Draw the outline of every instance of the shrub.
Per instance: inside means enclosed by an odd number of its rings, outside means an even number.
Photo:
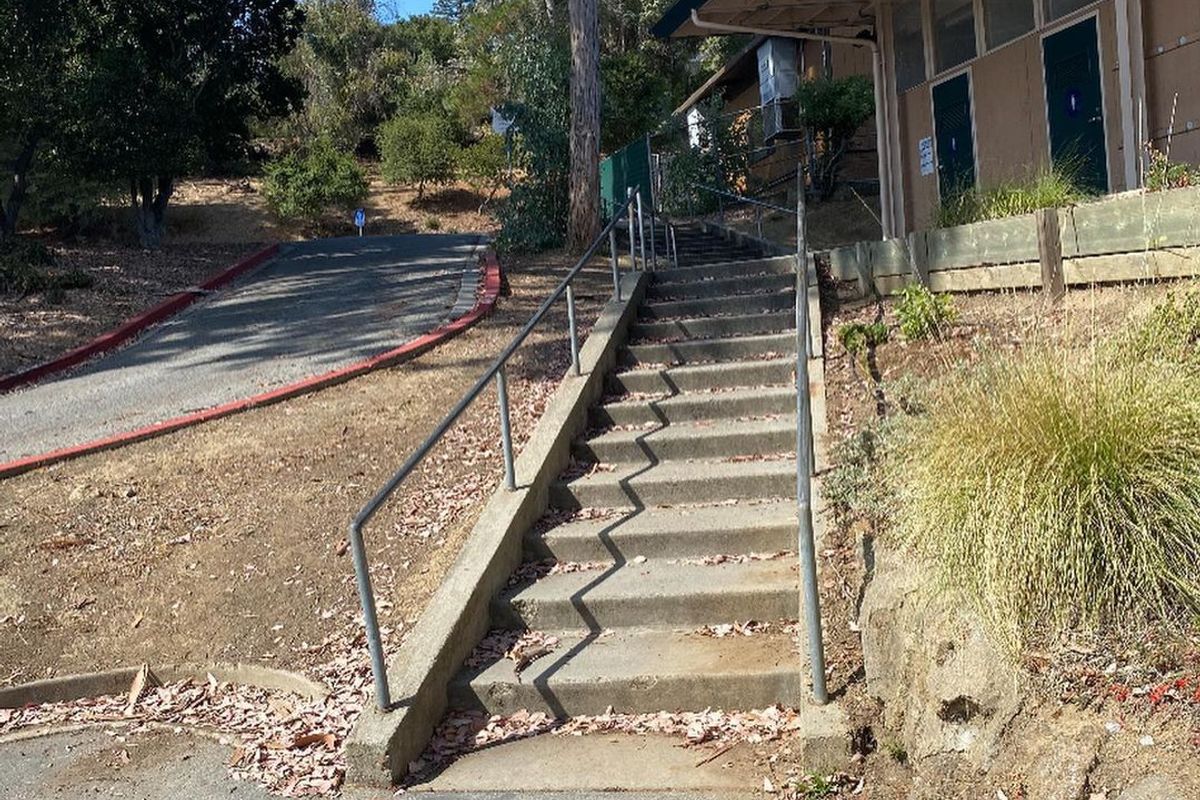
[[[486,194],[480,206],[481,210],[492,198],[499,187],[503,184],[507,170],[507,158],[504,137],[490,133],[477,142],[461,150],[459,154],[458,167],[460,175],[478,195]]]
[[[54,265],[53,254],[43,245],[37,242],[18,237],[13,237],[6,240],[0,240],[0,292],[25,295],[43,290],[50,286],[52,281],[42,268]]]
[[[289,153],[266,164],[264,194],[269,207],[281,218],[314,222],[330,209],[349,210],[367,194],[367,180],[351,154],[337,150],[328,139],[319,139],[307,148]]]
[[[945,328],[957,318],[957,313],[950,296],[946,294],[936,295],[923,285],[912,283],[902,288],[896,310],[902,335],[911,342],[934,336],[941,336]]]
[[[869,349],[887,342],[888,338],[888,328],[882,321],[871,323],[854,322],[839,326],[837,333],[838,340],[849,354],[856,359],[863,357]]]
[[[520,253],[534,253],[561,246],[565,241],[568,197],[564,181],[541,181],[516,184],[508,198],[499,209],[499,217],[501,228],[497,241],[498,248],[503,252]]]
[[[958,374],[937,392],[926,417],[915,424],[895,463],[897,532],[933,564],[943,584],[961,592],[1010,644],[1021,645],[1035,633],[1052,635],[1071,627],[1144,622],[1150,617],[1171,621],[1200,612],[1200,587],[1195,566],[1200,558],[1200,392],[1195,392],[1195,373],[1166,362],[1146,362],[1097,352],[1090,355],[1037,352],[993,358],[971,371]]]
[[[393,183],[418,185],[418,197],[423,196],[426,184],[442,184],[454,179],[458,148],[452,137],[449,125],[439,114],[427,113],[397,116],[380,127],[379,144],[382,161],[382,173],[385,179]]]
[[[1022,180],[1006,182],[988,189],[971,188],[949,194],[940,204],[935,215],[935,226],[939,228],[951,227],[1030,213],[1043,208],[1059,208],[1079,203],[1088,198],[1088,193],[1076,183],[1069,168],[1059,168],[1038,171]]]
[[[1168,293],[1165,299],[1156,305],[1145,319],[1134,325],[1122,344],[1127,356],[1133,359],[1157,360],[1180,363],[1190,363],[1200,366],[1200,288],[1194,286],[1184,291]]]
[[[874,91],[871,79],[864,76],[849,76],[845,78],[804,81],[800,87],[798,97],[802,124],[815,135],[818,146],[813,156],[811,176],[813,188],[822,199],[828,199],[836,188],[842,162],[848,150],[852,137],[874,115]]]
[[[876,521],[884,519],[887,515],[889,493],[882,469],[889,434],[894,428],[888,423],[879,423],[859,431],[835,445],[831,454],[834,467],[826,474],[822,487],[822,495],[829,509],[837,520],[861,519]]]
[[[1150,160],[1146,175],[1146,186],[1151,191],[1159,191],[1200,185],[1200,167],[1185,163],[1171,162],[1166,154],[1150,147],[1149,152]]]

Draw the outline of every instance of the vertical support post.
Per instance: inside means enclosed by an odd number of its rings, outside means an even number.
[[[579,345],[577,332],[575,298],[572,283],[568,283],[566,292],[570,345],[573,374],[577,376],[581,375]]]
[[[628,203],[626,211],[628,224],[629,248],[632,269],[637,269],[635,229],[633,198],[634,194],[633,187],[627,187],[627,197]]]
[[[621,301],[621,293],[617,246],[615,228],[615,223],[609,230],[609,245],[610,257],[615,299],[619,302]]]
[[[390,693],[374,595],[371,583],[362,531],[362,521],[356,518],[349,528],[349,536],[360,602],[363,613],[364,623],[373,676],[377,706],[386,712],[391,704]]]
[[[645,229],[641,189],[639,187],[635,195],[635,199],[637,211],[640,259],[643,271],[647,268]]]
[[[672,257],[672,264],[674,268],[678,268],[679,266],[677,247],[677,243],[675,233],[675,229],[673,225],[669,226],[670,246]]]
[[[509,407],[509,401],[505,368],[503,365],[496,374],[496,382],[500,419],[502,452],[504,463],[506,488],[510,491],[514,491],[516,487],[514,462]]]
[[[757,235],[757,239],[763,240],[763,227],[762,210],[761,206],[755,205],[755,219]]]
[[[1064,297],[1066,291],[1063,270],[1063,261],[1061,237],[1058,210],[1054,208],[1038,210],[1035,215],[1038,233],[1038,247],[1041,266],[1041,280],[1043,290],[1054,304],[1058,302]]]
[[[795,314],[797,343],[796,385],[797,393],[797,485],[799,565],[803,590],[802,615],[805,620],[808,643],[810,674],[814,702],[821,705],[829,703],[825,677],[825,664],[813,526],[812,495],[813,434],[808,366],[809,343],[808,294],[808,251],[806,239],[804,185],[803,169],[797,166],[797,221],[796,292]]]

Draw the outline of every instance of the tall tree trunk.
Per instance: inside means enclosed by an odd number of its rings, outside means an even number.
[[[18,217],[28,188],[28,172],[32,164],[38,143],[36,136],[26,138],[11,165],[12,183],[7,199],[0,207],[0,240],[16,235]]]
[[[134,213],[134,220],[140,246],[149,250],[158,249],[161,245],[165,227],[165,214],[168,202],[173,191],[173,177],[161,176],[156,177],[142,176],[131,180],[130,184],[132,209]]]
[[[599,191],[600,86],[599,63],[599,27],[598,0],[569,0],[571,52],[571,104],[568,245],[574,251],[584,250],[598,234],[600,229]]]

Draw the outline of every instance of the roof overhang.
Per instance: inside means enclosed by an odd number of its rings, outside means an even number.
[[[696,10],[704,21],[766,29],[793,30],[820,28],[842,28],[860,26],[874,26],[876,0],[677,0],[650,29],[653,35],[663,38],[711,35],[711,31],[702,30],[691,22],[691,11]]]

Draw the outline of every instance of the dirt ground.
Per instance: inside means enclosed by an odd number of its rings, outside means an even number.
[[[41,293],[24,296],[0,295],[0,376],[22,371],[50,359],[105,332],[143,310],[225,268],[271,242],[296,240],[314,235],[352,235],[356,232],[349,218],[328,217],[314,230],[277,221],[265,205],[259,179],[180,181],[167,212],[168,230],[162,250],[147,252],[125,241],[124,209],[112,209],[112,219],[102,238],[64,238],[51,231],[29,232],[55,252],[55,272],[81,270],[94,278],[93,288],[69,290],[62,302],[52,303]],[[415,190],[390,185],[373,176],[364,208],[367,214],[367,233],[377,235],[428,232],[494,232],[493,204],[479,212],[482,199],[462,183],[430,190],[418,201]]]
[[[303,668],[328,658],[318,643],[356,623],[357,596],[344,537],[349,520],[475,379],[566,271],[568,258],[551,255],[508,264],[513,297],[503,298],[496,312],[467,333],[412,362],[366,376],[321,392],[0,482],[0,684],[149,661],[157,663],[200,661],[257,661],[284,668]],[[414,621],[450,564],[500,471],[496,404],[489,392],[424,464],[414,480],[372,523],[367,534],[383,623],[394,631]],[[569,361],[563,307],[556,308],[530,339],[510,369],[515,434],[524,440]],[[577,287],[581,320],[592,321],[610,288],[608,273],[601,264],[584,272]]]

